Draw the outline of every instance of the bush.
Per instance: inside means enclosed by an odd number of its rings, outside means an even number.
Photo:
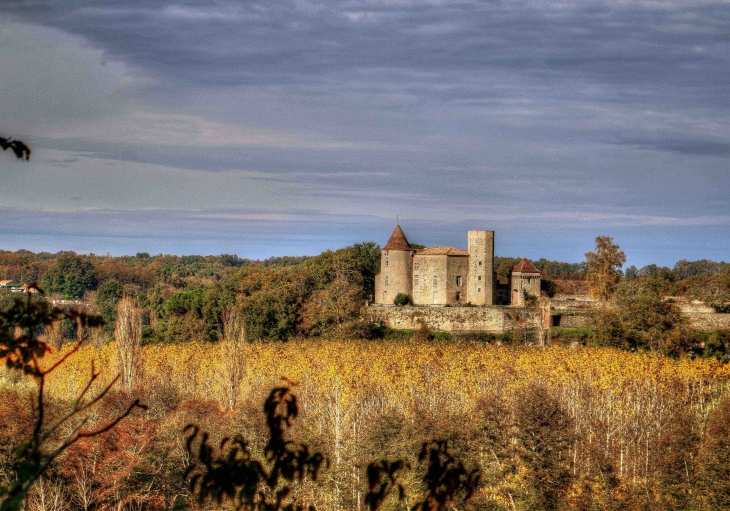
[[[591,318],[591,325],[594,329],[588,339],[588,344],[592,346],[621,348],[626,350],[628,347],[625,337],[625,332],[619,315],[613,310],[608,309],[599,311]]]
[[[403,293],[398,293],[394,300],[394,305],[399,306],[411,305],[412,301],[410,295]]]

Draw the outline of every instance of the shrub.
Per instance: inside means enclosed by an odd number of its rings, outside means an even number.
[[[410,295],[403,293],[398,293],[394,300],[394,305],[399,306],[411,305],[412,301]]]

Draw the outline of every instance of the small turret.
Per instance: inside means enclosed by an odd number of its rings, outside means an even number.
[[[538,297],[540,296],[541,282],[541,274],[527,258],[523,258],[512,270],[511,275],[511,281],[512,295],[511,304],[514,305],[524,306],[525,302],[525,293]]]

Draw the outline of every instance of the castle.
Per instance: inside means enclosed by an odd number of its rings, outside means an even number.
[[[381,269],[375,280],[375,304],[391,305],[399,293],[408,294],[415,305],[456,305],[469,303],[473,305],[524,305],[525,293],[540,297],[541,273],[525,258],[513,268],[509,282],[498,282],[494,269],[494,231],[478,230],[468,230],[468,250],[442,246],[417,250],[411,247],[401,227],[397,225],[381,253]]]

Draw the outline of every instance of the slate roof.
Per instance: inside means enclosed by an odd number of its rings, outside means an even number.
[[[527,258],[523,258],[512,270],[512,272],[531,273],[542,273],[534,267],[534,266]]]
[[[468,251],[452,247],[444,246],[438,246],[416,251],[416,255],[438,255],[461,256],[468,256],[470,255]]]
[[[403,250],[401,251],[412,250],[402,230],[398,224],[394,230],[385,246],[384,245],[383,250]]]

